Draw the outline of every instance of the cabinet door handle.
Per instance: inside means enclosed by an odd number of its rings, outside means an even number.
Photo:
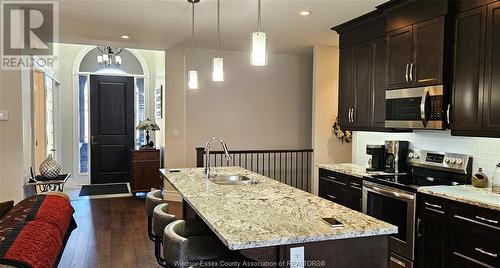
[[[435,208],[442,209],[442,206],[426,202],[423,203],[427,206],[429,206]]]
[[[476,246],[475,250],[483,254],[496,258],[498,257],[498,254],[494,253],[491,253],[480,248],[477,248]]]
[[[413,62],[411,63],[410,64],[409,77],[410,81],[414,82],[413,81]]]
[[[409,64],[406,64],[406,69],[405,74],[406,82],[408,83],[409,82],[409,78],[408,74]]]
[[[417,236],[418,238],[422,237],[421,226],[421,219],[419,218],[417,218]]]
[[[348,121],[350,124],[351,120],[351,108],[349,108],[348,115]]]
[[[474,217],[479,220],[485,221],[491,223],[498,224],[498,221],[494,220],[492,220],[478,216]]]
[[[355,122],[355,108],[352,108],[352,122]]]
[[[328,194],[325,195],[331,199],[336,199],[336,197],[332,195]]]
[[[447,124],[449,125],[451,124],[450,115],[451,104],[448,104],[447,109],[446,115],[447,117]]]

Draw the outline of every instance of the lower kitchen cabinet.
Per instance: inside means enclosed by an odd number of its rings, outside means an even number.
[[[336,203],[350,208],[354,210],[361,211],[362,189],[362,179],[359,178],[320,168],[319,171],[319,196]]]
[[[417,267],[500,267],[500,211],[492,210],[422,194],[419,194],[419,205],[417,221]]]

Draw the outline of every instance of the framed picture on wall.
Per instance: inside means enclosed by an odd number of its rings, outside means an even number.
[[[162,100],[163,94],[163,86],[162,84],[159,88],[155,89],[154,100],[155,113],[155,117],[159,119],[162,118],[163,106]]]

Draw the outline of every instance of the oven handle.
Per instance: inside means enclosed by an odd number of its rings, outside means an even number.
[[[410,193],[393,188],[391,188],[368,182],[365,181],[363,185],[363,189],[368,191],[386,196],[394,197],[394,198],[402,200],[413,200],[415,199],[415,195]]]
[[[426,105],[427,97],[429,94],[429,88],[425,86],[421,101],[420,108],[420,113],[422,122],[424,127],[428,126],[427,125],[426,110]]]

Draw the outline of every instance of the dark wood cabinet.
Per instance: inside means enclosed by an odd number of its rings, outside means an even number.
[[[445,55],[444,51],[445,45],[444,35],[445,35],[445,16],[440,16],[440,17],[414,25],[413,28],[413,34],[414,60],[410,66],[409,75],[414,86],[423,86],[441,84],[443,83],[443,75],[444,67],[443,62]]]
[[[320,168],[319,171],[319,196],[336,203],[350,208],[354,210],[361,211],[362,207],[362,180],[363,179]]]
[[[387,33],[387,88],[392,89],[442,84],[443,80],[445,49],[445,43],[444,39],[445,33],[445,17],[442,16],[398,29]]]
[[[387,33],[387,88],[390,89],[407,87],[411,85],[409,78],[410,63],[413,61],[413,30],[412,26],[409,26]]]
[[[156,149],[149,149],[145,150],[132,150],[131,171],[132,176],[131,185],[131,190],[133,193],[138,192],[149,192],[153,188],[160,189],[160,176],[159,172],[160,166],[160,150]]]
[[[420,200],[416,227],[417,239],[417,267],[421,268],[434,267],[444,267],[445,238],[448,226],[446,226],[446,216],[447,211],[444,202],[437,198],[427,197]]]
[[[488,5],[487,10],[486,39],[486,48],[484,84],[483,124],[483,131],[490,133],[495,133],[495,136],[500,137],[500,55],[500,1],[492,4]]]
[[[339,86],[340,84],[339,93],[339,121],[341,125],[346,126],[351,126],[352,121],[351,112],[355,107],[355,101],[354,78],[354,48],[346,48],[340,50],[340,69]]]
[[[461,13],[455,16],[454,21],[454,41],[455,45],[454,56],[454,69],[453,88],[451,114],[451,127],[453,132],[460,131],[479,131],[482,127],[482,95],[484,67],[484,46],[486,26],[486,6],[478,8]]]
[[[386,37],[381,37],[373,41],[373,62],[372,77],[373,85],[371,94],[372,94],[370,106],[372,110],[371,111],[371,116],[370,127],[374,129],[383,129],[385,126],[386,110],[385,106],[386,78]]]
[[[349,183],[349,187],[347,191],[347,195],[346,206],[350,208],[357,211],[362,211],[362,179],[361,179],[354,177],[350,177]]]
[[[362,44],[354,48],[355,64],[354,88],[355,92],[355,105],[351,115],[352,119],[352,126],[357,127],[369,127],[370,123],[370,116],[372,81],[373,42],[371,41]]]
[[[423,194],[418,195],[419,202],[417,231],[417,267],[500,267],[500,261],[498,257],[500,253],[500,212],[480,207]]]
[[[500,44],[500,1],[489,4],[455,14],[454,19],[454,41],[455,47],[454,51],[453,90],[451,113],[451,129],[453,135],[500,137],[500,113],[500,52],[498,48]]]

